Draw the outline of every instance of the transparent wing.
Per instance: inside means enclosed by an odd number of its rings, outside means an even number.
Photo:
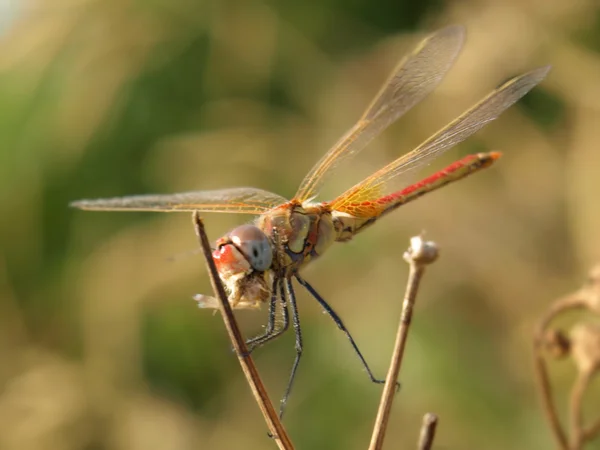
[[[464,28],[460,26],[451,26],[438,31],[424,40],[408,55],[400,63],[357,123],[324,155],[303,180],[294,198],[302,202],[314,197],[324,181],[342,161],[356,154],[393,122],[422,100],[438,85],[455,61],[464,41]]]
[[[187,192],[168,195],[142,195],[104,199],[82,200],[71,203],[71,206],[86,210],[121,211],[152,211],[163,212],[188,211],[257,214],[261,214],[288,201],[284,198],[274,193],[254,188],[243,187],[218,190]]]
[[[488,123],[492,121],[544,79],[550,69],[549,65],[513,78],[499,87],[456,119],[429,138],[415,149],[399,158],[350,189],[330,203],[333,210],[344,211],[359,202],[367,201],[379,198],[387,191],[385,184],[401,174],[411,171],[428,163],[433,159],[470,136]]]

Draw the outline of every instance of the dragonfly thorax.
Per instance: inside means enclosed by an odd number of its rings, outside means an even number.
[[[300,205],[293,202],[289,202],[260,217],[257,222],[257,226],[270,238],[274,251],[273,268],[286,275],[291,275],[308,262],[324,253],[335,240],[335,230],[330,210],[323,205]]]

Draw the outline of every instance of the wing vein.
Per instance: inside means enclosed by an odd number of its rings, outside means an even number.
[[[303,180],[294,198],[301,202],[311,199],[315,196],[323,183],[341,163],[356,155],[372,140],[386,128],[427,96],[441,81],[455,61],[464,42],[464,28],[459,26],[450,26],[435,33],[426,38],[408,55],[401,61],[357,123],[320,159]]]

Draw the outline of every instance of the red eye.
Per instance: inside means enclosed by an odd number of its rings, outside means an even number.
[[[224,244],[214,251],[212,255],[218,270],[220,274],[224,275],[228,274],[245,272],[251,269],[250,264],[247,260],[233,244]]]

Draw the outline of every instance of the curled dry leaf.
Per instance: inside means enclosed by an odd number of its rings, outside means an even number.
[[[553,302],[540,320],[534,332],[534,365],[542,400],[542,405],[551,429],[560,448],[564,450],[580,450],[585,444],[600,434],[600,419],[585,428],[582,405],[590,383],[600,370],[600,323],[580,322],[574,326],[568,334],[558,329],[550,329],[550,323],[558,317],[574,310],[586,309],[591,313],[600,314],[600,263],[590,270],[585,284],[578,290]],[[556,406],[545,357],[546,353],[555,359],[571,356],[578,370],[578,374],[571,390],[568,414],[569,433],[561,422]]]

